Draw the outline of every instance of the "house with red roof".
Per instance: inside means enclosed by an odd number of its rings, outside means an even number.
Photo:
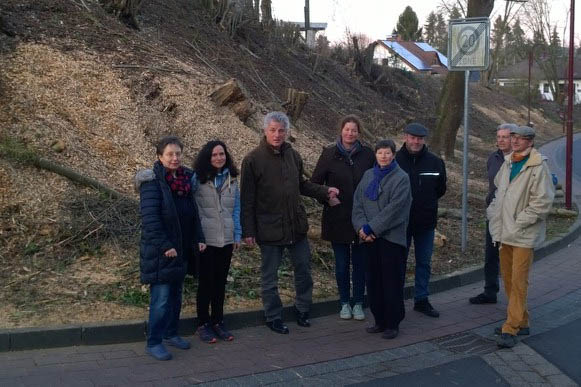
[[[436,49],[427,43],[421,42],[402,41],[398,35],[392,35],[386,39],[376,41],[373,54],[374,63],[394,67],[413,72],[435,75],[447,75],[448,71],[448,61],[446,57]]]

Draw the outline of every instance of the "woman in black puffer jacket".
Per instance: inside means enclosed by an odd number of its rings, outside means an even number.
[[[177,331],[181,307],[183,282],[189,265],[193,265],[195,249],[204,250],[205,246],[197,208],[191,189],[192,171],[181,165],[183,145],[177,137],[169,136],[161,139],[156,150],[158,159],[151,170],[140,171],[136,177],[136,184],[140,193],[140,207],[142,222],[142,228],[140,248],[141,283],[150,284],[150,302],[146,352],[158,360],[168,360],[172,357],[163,343],[186,350],[191,345],[179,336]]]

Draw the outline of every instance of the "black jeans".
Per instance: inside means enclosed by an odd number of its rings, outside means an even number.
[[[200,257],[198,290],[197,295],[197,314],[200,326],[209,322],[213,325],[222,322],[223,318],[223,308],[225,297],[225,287],[230,266],[233,249],[233,245],[232,244],[219,248],[220,247],[207,246],[206,250],[202,253]],[[211,319],[209,312],[211,304]]]
[[[368,297],[371,311],[374,316],[376,325],[390,329],[398,329],[400,322],[405,318],[404,294],[405,276],[407,256],[407,251],[406,247],[388,241],[384,239],[378,238],[373,242],[364,244],[367,248],[366,280]]]
[[[498,247],[495,247],[492,240],[489,229],[489,223],[487,220],[486,225],[485,257],[484,271],[485,277],[485,283],[484,292],[486,295],[495,297],[499,291],[499,251]]]

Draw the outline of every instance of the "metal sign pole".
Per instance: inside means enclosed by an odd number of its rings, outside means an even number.
[[[461,247],[462,253],[466,253],[467,241],[467,223],[468,201],[468,152],[469,130],[469,125],[468,121],[469,115],[469,81],[470,71],[466,69],[465,74],[464,106],[464,129],[463,152],[463,174],[462,197],[462,219],[461,242]]]
[[[489,20],[486,16],[482,18],[469,18],[457,20],[450,20],[448,30],[448,53],[449,57],[448,68],[451,71],[465,71],[464,108],[464,130],[463,155],[462,211],[461,244],[462,253],[466,253],[467,248],[468,206],[468,167],[469,157],[468,153],[469,141],[469,83],[470,71],[486,70],[489,66],[490,62],[489,57],[489,43],[490,29]]]

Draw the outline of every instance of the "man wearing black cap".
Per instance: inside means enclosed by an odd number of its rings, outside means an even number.
[[[428,150],[425,144],[425,138],[428,134],[428,129],[419,123],[411,123],[404,128],[404,144],[396,155],[397,164],[409,175],[412,191],[412,202],[407,233],[407,240],[408,252],[413,238],[416,264],[415,274],[414,309],[431,317],[439,317],[439,312],[433,308],[428,299],[429,293],[428,288],[431,272],[431,261],[435,230],[437,222],[438,199],[446,193],[446,173],[444,161]]]
[[[495,328],[495,333],[500,335],[498,346],[502,348],[512,348],[517,342],[516,335],[529,335],[529,314],[527,308],[528,277],[533,258],[533,250],[545,240],[546,218],[552,206],[555,192],[551,175],[544,156],[533,147],[535,132],[533,128],[526,126],[511,129],[511,143],[512,153],[506,156],[494,182],[497,187],[495,197],[487,210],[487,217],[489,221],[489,230],[494,244],[499,244],[500,266],[505,291],[508,299],[507,318],[503,326]]]

